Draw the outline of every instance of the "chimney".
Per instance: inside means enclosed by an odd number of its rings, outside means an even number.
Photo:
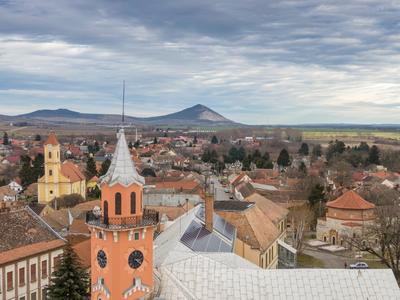
[[[213,222],[214,204],[214,195],[211,195],[207,194],[205,198],[205,226],[208,231],[212,232],[213,230]]]

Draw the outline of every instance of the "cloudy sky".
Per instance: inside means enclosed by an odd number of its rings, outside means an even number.
[[[119,113],[122,81],[127,80],[127,113],[134,116],[150,116],[168,113],[201,103],[236,121],[251,124],[282,124],[327,122],[366,123],[400,123],[400,1],[340,0],[335,1],[229,0],[110,1],[106,0],[26,0],[20,1],[0,0],[0,114],[18,114],[40,109],[67,108],[83,112],[100,113]]]

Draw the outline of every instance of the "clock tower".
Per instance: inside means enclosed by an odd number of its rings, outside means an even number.
[[[128,148],[123,129],[120,129],[117,135],[118,140],[113,158],[108,171],[101,179],[101,209],[87,214],[86,220],[91,232],[91,300],[110,300],[146,298],[151,295],[153,288],[153,241],[154,229],[158,222],[158,213],[154,211],[143,209],[142,197],[143,193],[144,178],[137,173]]]

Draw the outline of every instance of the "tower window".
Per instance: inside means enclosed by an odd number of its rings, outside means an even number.
[[[54,191],[50,190],[50,194],[53,194],[53,192]]]
[[[133,192],[131,194],[131,214],[136,214],[136,194],[137,193]]]
[[[52,157],[52,155],[51,150],[48,154],[50,160]]]
[[[49,170],[49,176],[52,176],[52,170]]]
[[[116,193],[115,196],[115,214],[117,215],[121,215],[122,212],[120,211],[122,210],[121,205],[121,195],[120,193]]]
[[[134,237],[135,240],[139,240],[139,232],[135,232]]]

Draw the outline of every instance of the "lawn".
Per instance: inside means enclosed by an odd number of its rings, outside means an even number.
[[[297,258],[297,267],[300,268],[322,268],[324,267],[324,263],[320,260],[311,256],[301,253],[303,254],[298,255]]]

